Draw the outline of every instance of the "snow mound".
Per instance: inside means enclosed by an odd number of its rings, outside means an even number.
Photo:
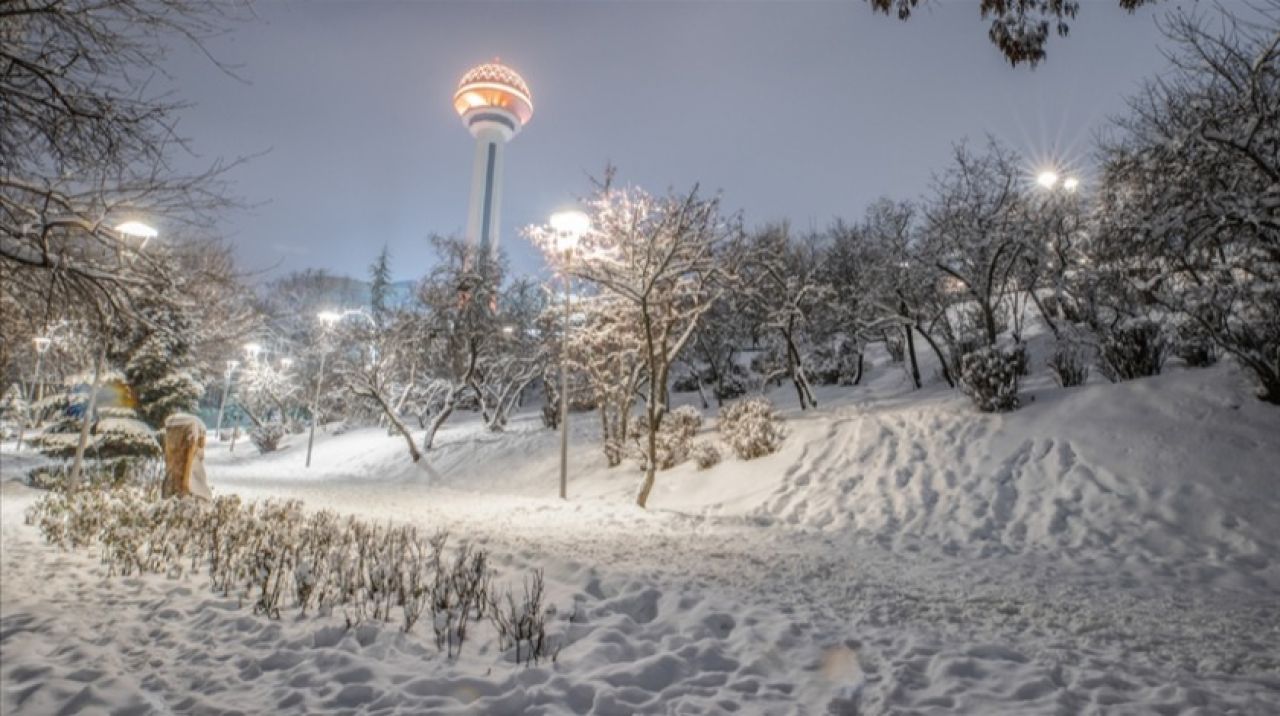
[[[851,407],[832,416],[795,420],[793,441],[771,466],[781,474],[767,500],[744,511],[757,518],[828,530],[852,530],[894,548],[908,548],[925,539],[952,553],[977,553],[982,556],[1040,551],[1105,566],[1158,563],[1183,578],[1208,582],[1227,575],[1279,584],[1280,483],[1280,412],[1250,397],[1227,369],[1189,371],[1121,384],[1029,391],[1024,408],[1007,415],[980,414],[953,394],[900,405],[877,403]]]

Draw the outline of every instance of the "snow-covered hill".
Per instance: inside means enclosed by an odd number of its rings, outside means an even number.
[[[1024,392],[1024,408],[1006,415],[978,414],[958,392],[935,387],[918,392],[904,391],[902,375],[883,362],[868,387],[826,390],[819,410],[785,410],[789,439],[779,453],[747,463],[731,457],[705,472],[688,463],[659,475],[653,508],[689,514],[746,517],[761,525],[774,523],[855,535],[898,550],[933,545],[948,554],[985,557],[1029,552],[1111,568],[1153,569],[1195,581],[1280,585],[1280,411],[1250,397],[1243,377],[1226,365],[1201,370],[1179,369],[1150,379],[1061,389],[1039,375]],[[301,469],[302,435],[280,453],[258,457],[248,444],[211,455],[211,479],[234,490],[252,484],[282,485],[352,483],[394,484],[414,490],[442,487],[491,495],[551,496],[558,485],[558,440],[530,412],[519,417],[507,433],[487,433],[466,416],[440,434],[439,449],[418,467],[411,464],[400,438],[374,428],[318,438],[313,468]],[[598,449],[594,415],[573,415],[571,490],[575,499],[627,509],[640,476],[633,464],[608,469]],[[715,438],[714,408],[708,410],[707,438]],[[790,394],[780,388],[773,397],[785,401]]]

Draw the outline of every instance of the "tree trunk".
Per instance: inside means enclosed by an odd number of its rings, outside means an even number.
[[[918,328],[922,336],[930,346],[939,360],[943,376],[950,387],[955,387],[955,377],[951,375],[946,359],[940,348],[932,338],[928,332]]]
[[[1036,306],[1038,311],[1056,339],[1061,337],[1060,330],[1056,323],[1050,315],[1040,299],[1033,289],[1030,293],[1033,301]]]
[[[989,346],[995,346],[997,339],[997,330],[994,309],[994,307],[982,300],[981,305],[983,316],[985,331],[986,332]]]
[[[645,477],[637,497],[637,505],[643,509],[647,507],[647,502],[656,479],[656,442],[657,424],[654,407],[652,403],[647,408],[649,427],[647,439],[647,455]]]
[[[106,346],[100,350],[95,362],[93,377],[89,399],[85,412],[82,418],[81,428],[70,479],[70,484],[73,490],[79,488],[83,472],[84,455],[87,445],[93,415],[96,410],[97,396],[99,389],[99,382],[106,358]]]
[[[862,379],[864,370],[864,362],[865,356],[864,352],[859,351],[857,361],[857,370],[853,384],[855,386],[859,385]]]
[[[920,389],[922,385],[913,336],[913,328],[907,324],[903,326],[907,351],[910,357],[911,375],[915,389]]]
[[[428,450],[432,449],[435,436],[438,430],[452,413],[455,403],[455,393],[451,391],[447,397],[445,402],[440,411],[432,420],[424,437],[424,450]]]
[[[412,461],[416,463],[421,459],[421,453],[415,445],[410,432],[391,407],[383,398],[380,391],[372,387],[367,395],[373,398],[382,410],[386,418],[394,429],[402,435],[406,441]]]
[[[648,398],[646,402],[646,416],[648,425],[647,446],[647,455],[645,477],[637,497],[637,505],[643,509],[647,507],[647,502],[656,478],[656,442],[659,418],[658,400],[663,396],[661,392],[665,381],[658,364],[659,362],[654,343],[652,320],[647,306],[641,304],[641,314],[646,342],[646,353],[648,373]]]

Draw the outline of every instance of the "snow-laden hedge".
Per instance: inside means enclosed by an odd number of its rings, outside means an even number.
[[[663,419],[656,436],[656,463],[659,470],[671,469],[689,458],[694,436],[702,426],[703,420],[701,413],[697,409],[690,406],[681,406],[667,413]],[[632,453],[642,469],[647,468],[647,432],[644,421],[637,421],[634,439],[636,448]]]
[[[1106,327],[1099,331],[1099,355],[1101,372],[1112,382],[1117,382],[1156,375],[1161,372],[1167,351],[1167,342],[1159,324],[1149,319],[1134,319],[1112,327]]]
[[[720,450],[712,443],[703,441],[695,443],[690,450],[690,456],[700,470],[704,469],[708,469],[718,464],[722,458]]]
[[[54,492],[39,501],[26,512],[27,524],[36,524],[49,542],[65,549],[96,546],[111,575],[161,573],[176,577],[188,572],[206,571],[214,589],[252,604],[254,611],[278,619],[285,609],[343,615],[348,625],[368,621],[396,621],[409,633],[424,615],[431,625],[437,647],[454,658],[477,624],[492,624],[501,651],[512,652],[517,664],[555,657],[562,643],[546,627],[556,611],[544,606],[541,572],[526,581],[523,596],[494,588],[488,552],[465,543],[449,549],[450,534],[442,531],[426,537],[413,527],[373,524],[327,511],[305,512],[299,500],[244,503],[236,496],[219,497],[210,502],[193,498],[156,500],[154,490],[134,488]]]
[[[1015,410],[1019,405],[1018,391],[1021,366],[1026,362],[1025,353],[988,346],[971,352],[963,357],[960,381],[962,391],[971,398],[978,409],[984,412],[1004,412]]]
[[[1059,384],[1063,387],[1072,387],[1083,385],[1087,380],[1090,370],[1088,361],[1082,346],[1064,341],[1058,344],[1047,362]]]
[[[719,418],[719,430],[723,440],[739,458],[746,460],[761,457],[777,451],[781,446],[785,437],[785,430],[781,424],[781,419],[773,405],[766,398],[756,397],[735,402],[721,408]]]
[[[286,433],[285,427],[279,423],[268,423],[254,428],[249,435],[251,441],[260,453],[275,452]]]

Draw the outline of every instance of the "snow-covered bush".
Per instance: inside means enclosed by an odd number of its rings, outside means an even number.
[[[713,443],[705,441],[700,441],[693,444],[690,450],[690,458],[694,460],[699,470],[709,469],[720,462],[722,458],[720,450]]]
[[[681,393],[698,392],[700,381],[696,369],[691,368],[678,373],[672,378],[671,387],[672,392]]]
[[[113,460],[93,461],[86,464],[80,487],[102,490],[121,489],[127,487],[138,488],[146,494],[158,494],[164,478],[165,467],[163,460],[150,458],[133,458],[125,457]],[[70,486],[71,462],[61,462],[34,468],[27,474],[27,485],[37,489],[66,491]]]
[[[1082,348],[1075,344],[1063,342],[1057,346],[1047,362],[1059,384],[1063,387],[1072,387],[1082,385],[1086,382],[1090,371],[1088,362]]]
[[[950,374],[962,382],[965,371],[965,361],[969,355],[989,348],[984,339],[979,335],[971,331],[965,331],[948,340],[947,361]]]
[[[1029,355],[1026,344],[1019,342],[1014,345],[1009,351],[1014,362],[1015,369],[1018,375],[1024,377],[1029,375],[1030,367]]]
[[[811,360],[812,367],[809,371],[815,382],[824,385],[840,385],[845,386],[857,384],[861,376],[861,354],[858,346],[843,340],[834,345],[822,344],[814,348]]]
[[[714,393],[718,400],[728,400],[740,397],[747,393],[751,378],[746,368],[736,364],[730,364],[728,370],[724,371],[719,380],[715,382]]]
[[[523,598],[518,602],[513,592],[507,589],[504,600],[497,594],[490,595],[488,613],[491,622],[497,631],[499,649],[505,651],[514,647],[514,663],[528,665],[537,663],[548,656],[554,661],[561,645],[547,634],[547,620],[556,614],[554,607],[544,606],[544,584],[543,573],[540,568],[525,582]]]
[[[960,384],[963,392],[971,398],[978,409],[984,412],[1004,412],[1016,409],[1019,405],[1018,391],[1019,383],[1018,364],[1026,358],[1020,359],[1015,352],[994,347],[984,347],[965,355],[962,361],[963,369],[960,375]]]
[[[1214,365],[1219,357],[1217,347],[1206,333],[1190,321],[1185,321],[1177,327],[1170,351],[1190,367],[1208,367]]]
[[[1112,383],[1160,374],[1164,362],[1167,346],[1160,327],[1156,322],[1149,319],[1135,319],[1102,329],[1099,339],[1099,368]]]
[[[884,339],[884,345],[890,357],[891,362],[900,363],[905,359],[905,340],[900,331],[894,330],[886,333]]]
[[[739,458],[746,460],[760,457],[778,451],[785,437],[785,431],[781,424],[781,419],[768,399],[757,397],[738,401],[720,409],[719,426],[721,436]]]
[[[656,437],[657,467],[661,470],[670,469],[688,459],[693,439],[702,425],[702,415],[697,409],[690,406],[682,406],[669,412],[663,419]],[[643,421],[636,424],[634,439],[637,447],[632,453],[642,468],[646,467],[646,448],[647,434]]]
[[[26,514],[26,522],[38,526],[47,541],[62,548],[98,547],[111,575],[155,573],[175,576],[205,568],[213,589],[252,605],[255,612],[275,619],[292,606],[304,616],[309,608],[328,614],[342,613],[349,626],[364,621],[389,622],[399,610],[405,632],[412,631],[420,616],[429,616],[437,645],[450,658],[457,656],[472,627],[489,618],[496,628],[500,648],[516,645],[518,662],[536,661],[559,650],[546,630],[555,608],[543,606],[540,571],[535,573],[521,602],[509,591],[494,594],[488,552],[464,543],[447,550],[447,531],[423,539],[414,527],[374,524],[328,512],[305,513],[299,500],[246,503],[231,495],[208,501],[190,498],[156,499],[157,491],[129,487],[98,490],[56,491],[38,501]]]
[[[28,422],[29,410],[28,402],[24,399],[20,385],[14,382],[0,397],[0,437],[7,437],[18,432],[18,427]]]
[[[287,432],[284,426],[278,423],[269,423],[254,428],[248,436],[260,453],[273,452],[279,448],[279,444]]]

